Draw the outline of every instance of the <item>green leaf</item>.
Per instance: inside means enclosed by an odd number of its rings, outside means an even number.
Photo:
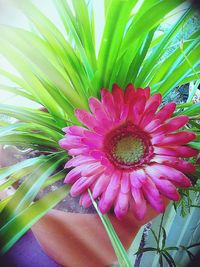
[[[179,115],[180,115],[195,116],[200,114],[200,103],[195,103],[197,104],[194,104],[190,107],[179,113]]]
[[[64,198],[66,197],[69,191],[69,186],[65,185],[60,188],[50,193],[30,206],[21,212],[17,214],[10,220],[0,229],[0,250],[1,254],[3,254],[9,250],[12,246],[26,231],[52,208]]]
[[[22,169],[25,168],[36,165],[36,164],[40,164],[45,161],[46,157],[45,156],[42,156],[38,157],[25,160],[14,165],[7,167],[1,168],[0,171],[0,180],[4,179],[9,176]]]
[[[159,251],[158,250],[157,248],[149,247],[144,247],[146,248],[139,249],[136,254],[141,254],[145,252],[155,251]]]
[[[166,260],[169,265],[169,267],[176,267],[176,264],[174,260],[170,254],[166,251],[162,251],[162,254]]]
[[[33,101],[35,101],[35,98],[28,93],[27,93],[20,88],[11,86],[7,86],[7,85],[0,84],[0,91],[2,90],[8,92],[15,94],[13,95],[21,96],[27,99],[29,99]],[[0,71],[1,73],[1,69]]]
[[[133,40],[137,39],[140,35],[142,33],[148,32],[152,29],[159,25],[164,16],[179,5],[182,1],[176,0],[175,1],[171,1],[166,4],[165,0],[161,2],[153,1],[144,1],[144,4],[149,4],[148,8],[147,8],[143,14],[138,12],[138,13],[134,19],[128,30],[126,35],[124,38],[123,45],[121,49],[121,53],[122,53],[126,50],[127,50]]]
[[[178,247],[172,246],[173,247],[168,247],[164,249],[166,250],[174,250],[178,251],[180,249]]]
[[[26,1],[19,1],[15,3],[17,7],[19,7],[24,13],[27,17],[29,21],[33,23],[33,24],[48,43],[49,48],[58,56],[59,62],[63,65],[63,69],[68,73],[70,79],[70,83],[64,83],[61,79],[61,81],[57,80],[59,88],[66,97],[70,104],[72,103],[75,107],[86,108],[88,107],[86,101],[85,95],[87,88],[83,88],[83,84],[81,80],[86,74],[83,66],[79,58],[75,52],[73,48],[64,37],[59,30],[51,20],[40,11],[36,6],[31,3],[32,2],[28,0]]]
[[[62,133],[60,126],[59,127],[58,123],[55,123],[55,121],[50,114],[39,110],[28,108],[23,107],[19,107],[12,105],[10,105],[0,104],[0,113],[3,114],[4,114],[17,119],[24,122],[31,122],[45,126],[53,130],[55,130],[61,133]]]
[[[189,146],[196,149],[200,151],[200,142],[191,142],[187,145]]]
[[[37,133],[37,134],[18,133],[14,133],[12,134],[1,136],[0,140],[0,144],[12,145],[19,146],[37,148],[38,150],[42,150],[46,149],[47,151],[50,150],[50,151],[54,149],[61,150],[58,143],[53,140],[52,140]]]
[[[46,162],[45,162],[39,166],[35,172],[26,179],[25,180],[17,190],[11,200],[6,206],[0,215],[0,219],[1,225],[4,225],[6,222],[31,204],[37,194],[44,183],[47,179],[57,168],[64,160],[64,157],[62,156],[53,155],[53,156],[46,157]]]
[[[109,84],[113,68],[117,59],[119,51],[123,38],[126,27],[130,17],[130,14],[134,6],[136,5],[137,1],[133,0],[121,1],[123,0],[116,1],[112,0],[108,6],[107,5],[107,10],[106,19],[103,36],[101,42],[100,49],[98,57],[98,70],[97,74],[98,86],[101,87],[105,86],[109,86]]]
[[[0,200],[0,212],[1,212],[10,200],[12,197],[12,195],[9,196],[2,200]]]

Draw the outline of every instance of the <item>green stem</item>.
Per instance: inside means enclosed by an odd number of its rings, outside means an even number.
[[[118,261],[121,267],[131,267],[132,265],[126,251],[123,246],[116,233],[107,215],[102,215],[98,208],[97,204],[93,198],[91,193],[89,189],[88,192],[92,201],[93,205],[95,208],[99,216],[106,231],[112,244],[114,250],[118,259]]]
[[[164,217],[164,212],[162,215],[160,224],[159,228],[158,239],[157,248],[159,251],[160,243],[161,231]]]

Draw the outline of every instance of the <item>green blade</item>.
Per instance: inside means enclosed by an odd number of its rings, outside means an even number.
[[[66,197],[69,191],[69,186],[65,185],[60,188],[50,193],[27,208],[12,218],[12,220],[8,221],[6,225],[3,226],[0,230],[0,254],[3,254],[9,250],[12,246],[26,231],[52,208],[64,198]]]

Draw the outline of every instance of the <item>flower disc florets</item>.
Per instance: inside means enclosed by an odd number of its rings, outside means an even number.
[[[153,148],[150,141],[150,136],[144,132],[140,130],[137,126],[130,122],[128,122],[113,130],[106,135],[104,139],[104,150],[109,160],[120,169],[129,171],[143,164],[147,164],[150,160],[153,155]]]

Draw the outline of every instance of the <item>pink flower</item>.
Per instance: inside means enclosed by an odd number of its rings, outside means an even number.
[[[105,89],[101,89],[101,101],[93,97],[89,98],[89,104],[91,112],[77,109],[75,113],[80,122],[87,127],[74,126],[70,126],[63,129],[66,134],[64,139],[60,140],[60,146],[67,150],[72,157],[64,167],[69,168],[75,167],[66,175],[65,183],[72,184],[71,191],[71,196],[76,196],[81,195],[80,200],[80,204],[84,207],[89,207],[92,203],[87,189],[90,188],[94,199],[98,199],[98,207],[103,214],[107,213],[113,207],[116,215],[120,220],[131,208],[138,219],[143,219],[145,215],[148,203],[158,212],[164,212],[165,208],[163,196],[175,201],[179,200],[179,194],[176,187],[184,188],[189,187],[191,183],[184,173],[189,173],[195,170],[194,166],[190,163],[181,159],[197,155],[197,151],[185,145],[195,138],[195,134],[190,132],[182,131],[175,132],[183,127],[188,121],[188,116],[180,116],[171,118],[176,106],[174,103],[169,103],[158,110],[163,98],[160,94],[156,94],[150,97],[150,87],[135,89],[133,85],[129,84],[124,93],[118,85],[113,85],[112,93]]]

